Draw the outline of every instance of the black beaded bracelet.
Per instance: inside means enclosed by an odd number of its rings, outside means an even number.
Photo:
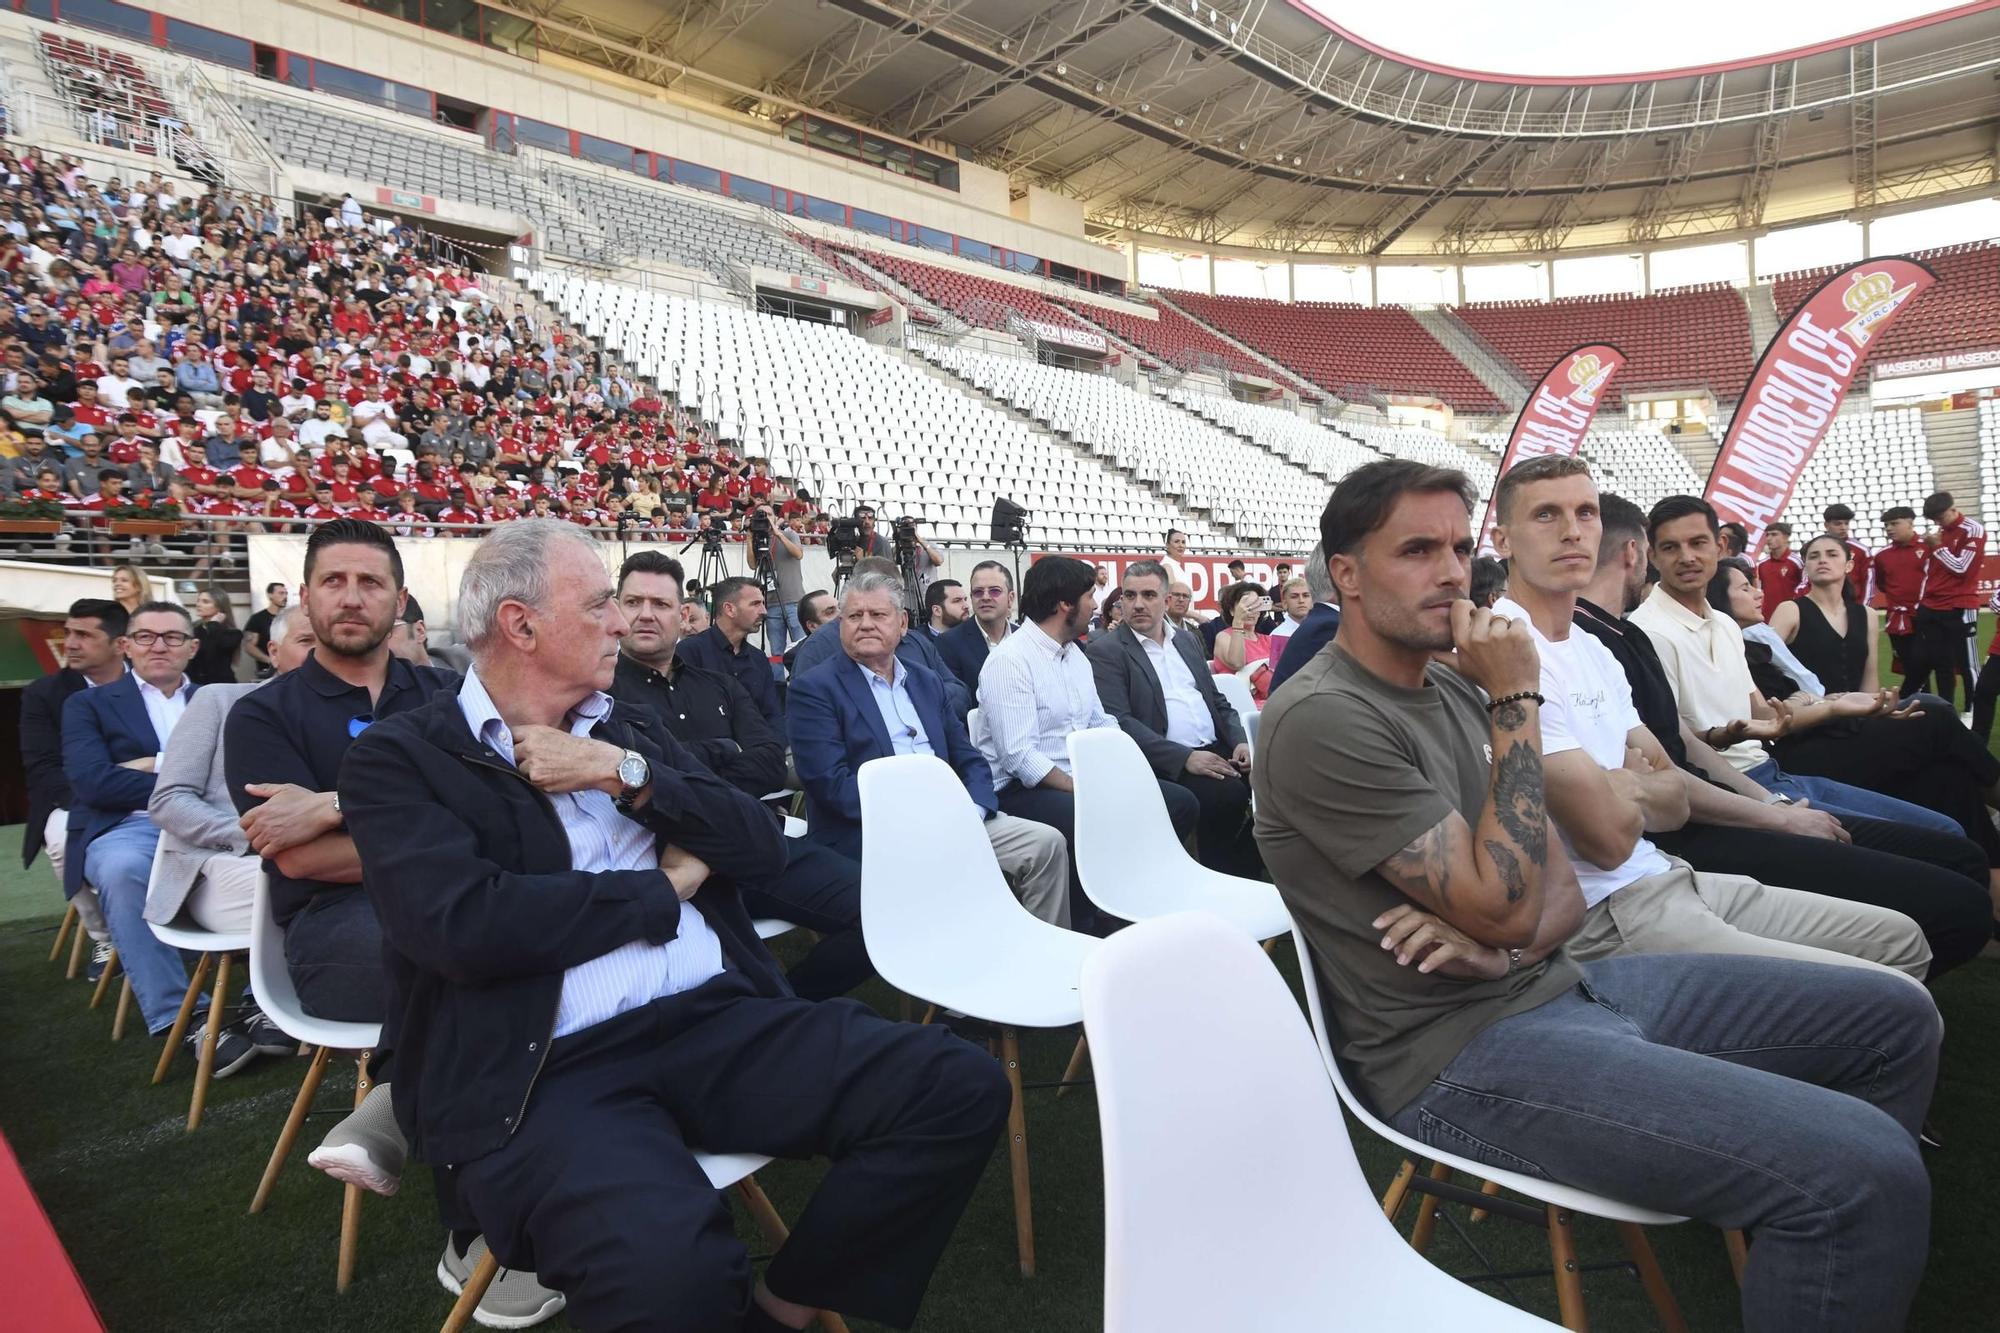
[[[1487,710],[1491,712],[1505,705],[1530,700],[1534,701],[1538,706],[1545,705],[1546,701],[1542,694],[1532,691],[1523,691],[1490,700],[1486,706]]]

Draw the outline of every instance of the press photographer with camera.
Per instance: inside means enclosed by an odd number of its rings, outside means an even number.
[[[777,515],[768,501],[759,501],[752,506],[747,522],[752,567],[767,584],[766,652],[773,656],[783,655],[789,645],[807,637],[799,617],[799,604],[803,594],[803,542],[790,521]]]

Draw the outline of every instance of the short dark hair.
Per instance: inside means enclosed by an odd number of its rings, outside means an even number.
[[[1923,515],[1927,521],[1936,521],[1955,504],[1952,494],[1944,491],[1937,491],[1924,500],[1922,508]]]
[[[1659,528],[1667,523],[1693,515],[1702,515],[1712,536],[1718,534],[1720,529],[1715,509],[1706,500],[1695,496],[1673,495],[1664,498],[1655,504],[1648,513],[1646,523],[1646,537],[1648,545],[1652,544]]]
[[[264,589],[267,595],[273,592],[285,588],[287,585],[281,580],[269,582]]]
[[[393,538],[386,530],[371,522],[351,517],[340,517],[327,521],[314,528],[307,542],[304,563],[304,578],[310,583],[319,553],[332,546],[350,544],[376,547],[388,556],[394,586],[400,590],[404,585],[404,570],[399,551]]]
[[[184,619],[192,629],[193,617],[188,608],[178,603],[164,600],[149,600],[140,604],[129,613],[127,628],[128,630],[130,621],[147,614],[168,613],[176,615]]]
[[[1170,542],[1177,535],[1182,536],[1184,539],[1186,535],[1184,531],[1177,528],[1169,528],[1166,532],[1163,542]]]
[[[1162,594],[1172,582],[1162,562],[1148,559],[1134,562],[1127,566],[1120,581],[1121,588],[1124,579],[1134,576],[1158,578],[1161,582]]]
[[[1467,476],[1459,470],[1434,466],[1407,459],[1385,459],[1356,468],[1336,485],[1320,517],[1321,546],[1327,556],[1352,553],[1366,537],[1380,528],[1400,497],[1408,492],[1429,493],[1448,491],[1458,494],[1470,515],[1477,496]]]
[[[1644,552],[1648,538],[1646,515],[1632,502],[1611,492],[1601,492],[1599,498],[1601,537],[1597,567],[1601,569],[1613,558],[1627,540],[1637,540]]]
[[[1233,571],[1246,568],[1246,562],[1240,558],[1236,558],[1227,562],[1226,569]]]
[[[732,576],[718,581],[709,590],[711,612],[726,604],[731,604],[738,600],[746,590],[759,589],[761,586],[756,579],[742,576]]]
[[[622,563],[617,573],[616,588],[620,594],[629,575],[636,573],[670,576],[673,580],[678,594],[685,586],[684,568],[678,560],[659,551],[641,549],[631,554]]]
[[[1509,581],[1509,563],[1491,556],[1479,556],[1473,561],[1470,578],[1470,599],[1475,606],[1484,607]],[[1578,475],[1574,473],[1557,473],[1558,476]],[[1540,458],[1527,461],[1539,462]]]
[[[975,575],[984,570],[991,569],[999,571],[1008,590],[1012,592],[1014,584],[1013,575],[1007,565],[997,560],[984,560],[974,565],[970,571],[968,577]]]
[[[824,619],[815,612],[815,599],[832,595],[828,590],[814,589],[803,594],[798,603],[798,613],[802,626],[809,624],[815,629]]]
[[[1757,582],[1755,574],[1747,559],[1730,555],[1720,560],[1706,590],[1706,597],[1710,606],[1725,616],[1731,616],[1728,598],[1728,573],[1732,570],[1740,572],[1753,587]]]
[[[1062,603],[1078,604],[1095,586],[1095,566],[1073,558],[1051,554],[1033,562],[1023,580],[1021,607],[1023,616],[1028,620],[1038,622],[1054,615]]]
[[[1879,519],[1885,526],[1889,523],[1897,521],[1909,521],[1914,522],[1916,515],[1915,510],[1908,506],[1894,506],[1882,512]]]
[[[122,604],[110,599],[85,598],[74,601],[68,609],[67,617],[74,619],[96,619],[107,637],[114,639],[125,635],[129,618]]]
[[[1792,534],[1793,530],[1790,524],[1782,521],[1774,521],[1766,526],[1766,533],[1776,531],[1789,538]]]
[[[950,589],[964,587],[956,579],[942,578],[931,583],[925,590],[923,602],[926,619],[939,607],[943,605]]]
[[[1829,523],[1841,521],[1852,521],[1855,517],[1855,511],[1846,504],[1836,503],[1825,508],[1822,515],[1823,521]]]
[[[1576,476],[1591,477],[1590,468],[1586,461],[1574,455],[1548,454],[1521,461],[1502,474],[1497,482],[1493,500],[1495,520],[1503,524],[1508,521],[1514,495],[1522,487],[1540,482]],[[1476,591],[1473,600],[1478,603]]]
[[[401,618],[402,623],[413,625],[425,622],[425,617],[420,603],[414,594],[407,594]]]
[[[126,479],[124,469],[115,467],[109,467],[98,470],[96,477],[101,486],[105,481],[116,480],[121,482]]]
[[[1739,551],[1748,549],[1748,530],[1741,522],[1732,522],[1724,523],[1715,528],[1715,534],[1726,542],[1728,537],[1733,537],[1734,543]]]

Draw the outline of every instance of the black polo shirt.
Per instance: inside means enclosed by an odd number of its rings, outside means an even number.
[[[711,625],[706,631],[681,640],[677,648],[677,659],[696,667],[728,676],[739,684],[770,726],[775,729],[784,726],[784,713],[768,657],[747,635],[740,647],[733,648],[720,626]]]
[[[392,656],[381,695],[372,703],[366,688],[350,685],[321,666],[315,652],[298,668],[243,696],[229,711],[224,730],[225,770],[231,797],[241,814],[263,803],[243,789],[251,783],[294,784],[318,793],[336,790],[340,764],[354,738],[373,720],[411,710],[459,680],[455,674],[438,668],[419,668]],[[290,879],[266,859],[274,917],[285,926],[317,895],[358,891],[361,885]]]
[[[1648,635],[1585,599],[1578,598],[1572,622],[1605,645],[1625,672],[1638,716],[1676,765],[1708,781],[1707,776],[1690,763],[1680,732],[1680,717],[1677,700],[1670,680]]]
[[[712,772],[758,799],[784,787],[785,746],[735,679],[673,659],[665,674],[621,653],[611,693],[620,702],[652,711],[672,736],[693,752]]]

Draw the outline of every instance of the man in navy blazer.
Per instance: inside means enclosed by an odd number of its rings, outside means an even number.
[[[838,628],[842,653],[793,679],[787,717],[795,766],[808,803],[808,837],[858,860],[863,852],[857,773],[865,762],[894,754],[929,753],[947,761],[985,816],[985,826],[1001,871],[1026,909],[1043,920],[1067,927],[1070,919],[1067,845],[1055,828],[1000,813],[987,763],[948,704],[944,681],[933,671],[898,658],[897,649],[904,635],[901,580],[894,575],[871,571],[851,576],[842,590]]]
[[[975,565],[969,576],[968,592],[973,614],[935,640],[939,656],[968,692],[976,696],[980,672],[992,647],[1004,640],[1014,627],[1012,622],[1014,597],[1010,570],[1000,562],[989,560]]]
[[[183,606],[149,601],[133,611],[119,645],[133,671],[101,687],[72,694],[64,703],[62,730],[64,769],[71,788],[64,892],[73,895],[85,878],[95,887],[120,961],[130,979],[149,1032],[157,1035],[171,1028],[189,981],[178,952],[155,938],[144,919],[146,893],[159,832],[147,814],[157,760],[194,689],[184,671],[196,648],[192,622]]]
[[[1341,619],[1335,591],[1321,547],[1316,544],[1305,560],[1304,575],[1315,603],[1307,616],[1290,636],[1273,672],[1267,693],[1274,691],[1335,638]]]

